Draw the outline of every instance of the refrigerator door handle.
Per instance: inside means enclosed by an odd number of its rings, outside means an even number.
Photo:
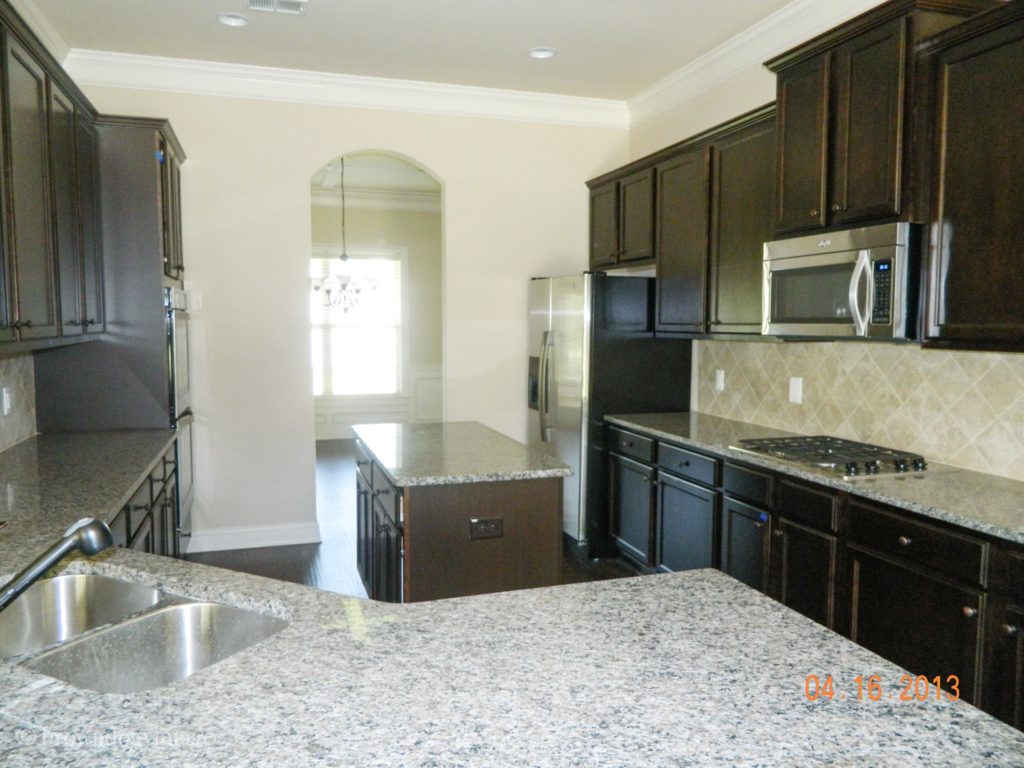
[[[554,345],[554,331],[544,331],[543,333],[538,374],[539,381],[538,404],[538,412],[540,424],[540,433],[542,442],[552,442],[551,428],[548,424],[548,392],[550,357],[551,350]]]

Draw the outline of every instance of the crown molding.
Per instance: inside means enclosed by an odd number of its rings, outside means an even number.
[[[879,4],[880,0],[795,0],[628,100],[628,107],[632,126],[643,123],[680,105],[749,68],[761,66],[764,61],[802,43]]]
[[[217,96],[434,114],[592,127],[625,129],[629,127],[629,114],[625,101],[588,98],[383,78],[362,77],[309,71],[180,59],[78,49],[72,49],[63,64],[77,84],[86,85],[188,93]]]
[[[350,188],[346,185],[345,204],[346,209],[379,210],[393,210],[411,212],[441,213],[441,197],[440,193],[364,189]],[[312,205],[317,207],[342,208],[342,199],[340,191],[324,190],[313,190],[311,197]]]
[[[49,21],[39,10],[33,0],[7,0],[8,4],[14,9],[57,61],[63,63],[71,50],[66,42]]]

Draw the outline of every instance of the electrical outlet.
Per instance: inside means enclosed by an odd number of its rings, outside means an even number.
[[[12,395],[11,392],[10,387],[4,386],[0,395],[0,412],[4,416],[8,416],[13,409]]]
[[[725,391],[725,371],[721,369],[716,369],[715,374],[715,382],[714,386],[716,391],[721,392]]]
[[[803,381],[801,377],[791,377],[789,380],[789,403],[800,404],[802,403],[803,395],[802,389]]]

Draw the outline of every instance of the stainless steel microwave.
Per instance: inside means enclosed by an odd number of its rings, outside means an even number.
[[[916,282],[913,278],[915,228],[908,223],[895,223],[769,242],[764,245],[763,278],[763,335],[828,338],[862,337],[876,339],[904,339],[913,337],[916,323]]]

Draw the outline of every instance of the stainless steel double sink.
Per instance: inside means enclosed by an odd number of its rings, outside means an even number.
[[[288,625],[284,620],[218,603],[190,600],[135,583],[96,574],[62,575],[37,582],[0,614],[0,659],[10,659],[75,686],[104,693],[130,693],[157,688],[185,678],[279,632]]]

